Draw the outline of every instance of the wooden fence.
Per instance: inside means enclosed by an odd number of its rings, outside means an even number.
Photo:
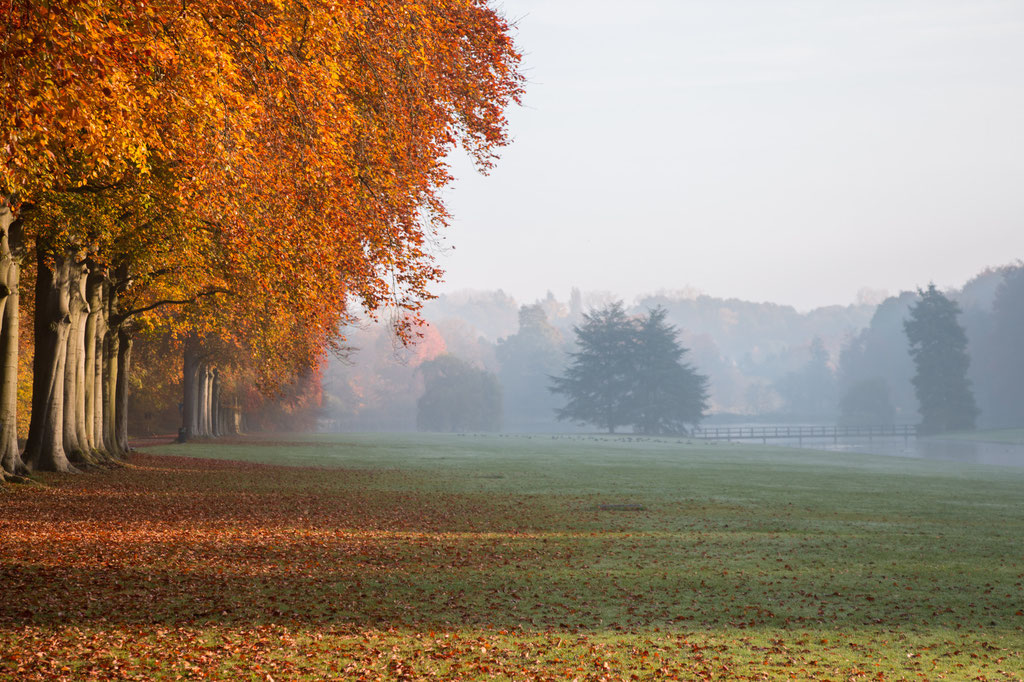
[[[786,439],[801,442],[805,439],[831,439],[837,443],[839,439],[860,438],[884,438],[901,437],[906,440],[917,435],[917,427],[913,425],[843,426],[806,426],[771,425],[767,426],[725,426],[703,427],[695,429],[691,435],[695,439],[728,441],[743,440],[762,440],[765,444],[767,440]]]

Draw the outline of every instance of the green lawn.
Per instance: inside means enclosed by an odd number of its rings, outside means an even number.
[[[932,438],[947,440],[970,441],[1012,444],[1024,444],[1024,429],[1001,429],[997,430],[985,430],[956,432],[934,436]]]
[[[204,675],[258,677],[266,670],[287,677],[582,679],[1024,679],[1024,469],[989,468],[938,462],[760,447],[601,437],[447,436],[414,434],[250,438],[228,443],[152,447],[140,467],[157,472],[164,460],[177,463],[174,486],[220,502],[199,506],[166,494],[165,483],[126,484],[149,515],[185,516],[198,545],[181,551],[195,589],[209,589],[203,566],[219,566],[215,595],[204,594],[201,616],[186,618],[183,591],[161,593],[139,614],[129,602],[101,628],[89,617],[85,634],[143,626],[150,645],[159,651],[152,624],[183,634],[166,646],[197,646],[209,654]],[[224,641],[244,641],[247,632],[267,638],[259,670],[223,652]],[[170,455],[285,464],[303,468],[195,466]],[[40,615],[22,635],[50,642],[61,625]],[[128,648],[124,656],[151,674],[164,669]],[[146,491],[174,500],[180,511],[167,512]],[[169,566],[141,555],[140,566]],[[132,507],[118,509],[131,527]],[[87,603],[82,613],[101,613]]]

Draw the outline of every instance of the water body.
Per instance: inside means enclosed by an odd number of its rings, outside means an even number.
[[[783,440],[768,441],[774,444],[819,450],[883,455],[987,465],[1024,467],[1024,445],[981,441],[968,441],[927,438],[876,438],[870,441],[866,438],[840,439],[836,443],[831,439],[814,439],[804,438],[802,442]]]

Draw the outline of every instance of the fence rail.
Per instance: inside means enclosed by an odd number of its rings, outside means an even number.
[[[707,427],[695,429],[691,435],[692,438],[707,440],[761,440],[765,442],[770,439],[784,439],[801,441],[805,439],[832,439],[835,443],[841,438],[849,438],[902,437],[906,439],[917,436],[917,427],[913,425],[880,425],[876,426],[779,426]]]

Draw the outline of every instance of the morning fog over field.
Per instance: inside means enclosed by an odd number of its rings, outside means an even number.
[[[626,309],[635,315],[662,306],[688,352],[685,358],[710,379],[706,424],[760,423],[873,425],[918,423],[921,417],[913,383],[915,369],[903,323],[920,295],[912,291],[893,296],[865,289],[858,304],[824,307],[802,312],[785,305],[718,299],[695,292],[665,292],[636,298]],[[352,328],[349,338],[356,350],[346,360],[333,359],[324,374],[321,429],[351,431],[405,431],[417,428],[417,403],[424,391],[422,364],[447,353],[492,374],[501,390],[501,420],[486,429],[514,432],[560,432],[576,430],[571,422],[557,421],[555,410],[564,401],[550,391],[553,377],[563,373],[575,344],[573,327],[582,323],[583,315],[616,299],[610,292],[586,293],[575,290],[563,301],[553,295],[525,304],[500,291],[445,294],[425,307],[423,337],[411,350],[397,346],[386,323]],[[947,295],[960,306],[970,363],[967,375],[980,411],[976,426],[986,429],[1024,426],[1024,372],[1016,352],[1024,338],[1024,270],[1014,265],[985,271]],[[858,394],[867,390],[869,396],[858,403]]]

